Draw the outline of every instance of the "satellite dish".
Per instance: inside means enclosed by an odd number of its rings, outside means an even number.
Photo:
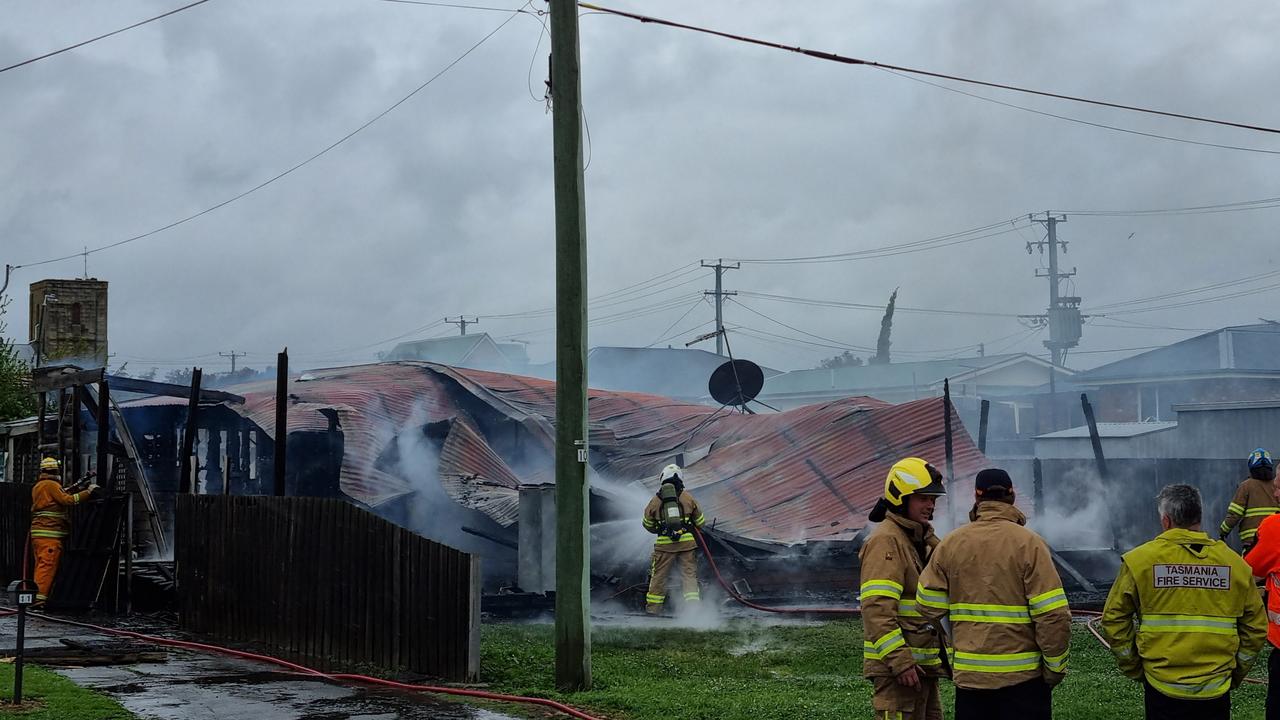
[[[744,406],[759,394],[764,384],[764,374],[759,366],[747,360],[735,359],[723,363],[712,373],[708,386],[709,392],[713,399],[723,405]]]

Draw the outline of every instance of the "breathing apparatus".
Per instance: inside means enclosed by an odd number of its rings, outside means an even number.
[[[683,490],[683,483],[680,475],[681,469],[678,465],[670,464],[663,469],[661,476],[661,484],[657,494],[661,502],[660,512],[662,533],[676,538],[684,531],[685,523],[684,511],[678,499]]]

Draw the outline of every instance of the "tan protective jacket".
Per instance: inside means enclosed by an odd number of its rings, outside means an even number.
[[[1048,547],[1038,535],[1024,527],[1026,517],[1010,503],[987,501],[979,503],[970,515],[972,522],[950,533],[935,550],[920,579],[916,596],[923,618],[950,620],[953,680],[956,686],[968,689],[1000,689],[1040,677],[1053,686],[1063,679],[1068,663],[1071,617],[1063,588]]]
[[[921,570],[939,541],[930,526],[917,523],[890,512],[865,541],[859,552],[861,582],[859,595],[864,631],[863,672],[865,677],[895,676],[915,666],[931,677],[942,673],[939,639],[921,615],[916,603],[916,588]]]
[[[1265,518],[1280,512],[1274,493],[1274,483],[1250,477],[1239,484],[1234,497],[1228,508],[1227,513],[1219,528],[1219,535],[1225,538],[1235,526],[1239,523],[1239,534],[1242,544],[1250,545],[1254,543],[1257,529]]]
[[[687,491],[682,491],[677,499],[685,525],[684,529],[675,536],[664,534],[661,514],[662,500],[656,495],[650,500],[643,513],[642,523],[645,529],[652,533],[658,534],[655,544],[654,550],[660,552],[680,552],[695,549],[696,543],[691,527],[701,528],[707,520],[695,499]]]

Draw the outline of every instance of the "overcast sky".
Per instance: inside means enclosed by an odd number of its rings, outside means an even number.
[[[1082,120],[1192,140],[1270,150],[1273,154],[1206,147],[1099,129],[989,103],[885,73],[590,13],[581,19],[584,106],[591,139],[586,179],[590,296],[657,280],[592,307],[591,345],[681,344],[706,329],[714,314],[697,296],[711,285],[711,271],[690,272],[700,259],[805,257],[896,245],[1004,221],[1003,234],[915,253],[837,263],[746,266],[726,274],[727,290],[880,305],[897,286],[900,306],[1004,314],[1044,312],[1048,282],[1034,277],[1044,258],[1024,249],[1043,229],[1007,220],[1044,210],[1134,210],[1208,205],[1279,196],[1280,137],[957,85],[968,92]],[[115,365],[227,369],[218,351],[248,351],[242,365],[263,367],[287,344],[298,368],[370,359],[393,338],[449,316],[520,314],[554,304],[551,118],[541,99],[549,46],[538,17],[522,13],[430,86],[331,152],[258,192],[169,231],[88,256],[88,275],[110,281],[110,343]],[[73,51],[0,74],[0,263],[25,264],[105,245],[157,228],[229,199],[320,151],[401,99],[509,18],[503,13],[361,0],[215,1]],[[1185,113],[1280,127],[1278,4],[1055,2],[633,2],[618,7],[849,56]],[[1059,234],[1071,244],[1063,261],[1086,308],[1172,292],[1275,270],[1279,208],[1185,216],[1101,217],[1070,213]],[[840,350],[778,339],[874,347],[880,313],[740,296],[725,309],[735,353],[783,369],[810,367]],[[1226,300],[1092,320],[1070,364],[1083,368],[1124,356],[1096,352],[1164,344],[1206,329],[1280,316],[1273,290]],[[184,3],[3,0],[0,67],[130,24]],[[901,314],[894,326],[896,360],[988,351],[1045,352],[1038,335],[1008,316]],[[551,359],[552,317],[484,318],[476,330],[527,341],[534,360]],[[25,340],[29,282],[84,273],[80,258],[14,272],[10,332]],[[1165,301],[1197,300],[1278,283],[1274,277]],[[406,338],[458,332],[440,323]],[[1116,327],[1136,323],[1180,330]]]

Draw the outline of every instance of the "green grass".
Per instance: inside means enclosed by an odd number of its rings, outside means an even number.
[[[805,718],[809,720],[840,720],[870,716],[870,685],[861,676],[861,626],[859,622],[834,622],[816,626],[764,626],[742,621],[713,632],[669,628],[651,629],[599,628],[593,634],[593,690],[571,695],[554,691],[554,656],[551,625],[495,625],[483,627],[481,675],[496,691],[558,699],[617,720],[767,720],[773,718]],[[1119,674],[1110,654],[1079,624],[1073,636],[1069,677],[1054,693],[1055,717],[1059,720],[1117,720],[1143,717],[1141,686]],[[1234,718],[1262,718],[1266,687],[1247,684],[1233,693]],[[949,681],[944,681],[942,694],[946,717],[952,717],[953,692]],[[1253,675],[1265,677],[1265,656]]]
[[[61,676],[37,666],[26,664],[23,675],[23,700],[37,700],[38,704],[34,709],[19,711],[15,710],[12,705],[14,672],[12,664],[0,664],[0,705],[0,720],[128,720],[134,717],[113,700],[96,692],[82,688]]]

